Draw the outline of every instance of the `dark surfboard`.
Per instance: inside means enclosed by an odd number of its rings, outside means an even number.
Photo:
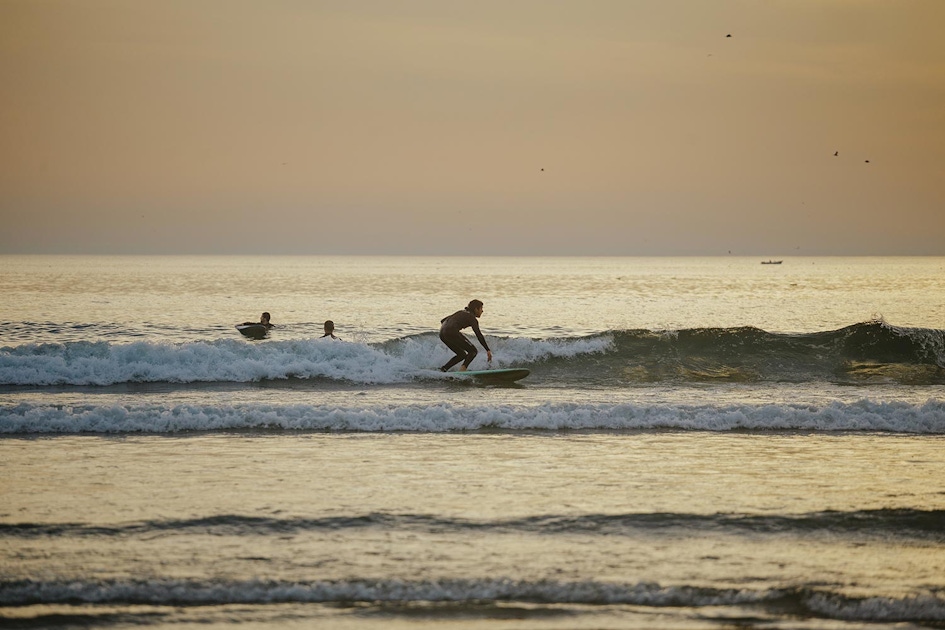
[[[530,370],[523,368],[504,368],[506,369],[472,370],[451,372],[445,373],[448,377],[460,379],[469,379],[484,382],[504,382],[506,383],[518,381],[526,377],[530,374]]]
[[[269,330],[269,328],[264,325],[256,323],[248,323],[246,324],[236,325],[236,329],[245,336],[254,339],[261,339],[265,337]]]

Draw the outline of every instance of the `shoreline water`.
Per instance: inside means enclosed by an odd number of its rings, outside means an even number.
[[[25,478],[3,502],[32,512],[31,521],[3,519],[0,534],[10,552],[7,577],[0,581],[0,616],[35,619],[58,614],[66,624],[115,613],[128,622],[163,627],[201,617],[208,628],[239,623],[279,627],[287,605],[298,623],[327,620],[370,627],[424,622],[456,627],[526,627],[556,619],[566,627],[594,625],[603,618],[624,627],[650,628],[655,614],[668,626],[716,627],[748,619],[767,627],[812,628],[941,623],[945,605],[939,588],[945,496],[923,480],[942,478],[941,437],[689,432],[494,434],[415,434],[209,433],[167,436],[58,436],[17,448],[18,441],[0,440],[0,450]]]

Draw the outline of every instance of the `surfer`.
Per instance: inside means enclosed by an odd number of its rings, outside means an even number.
[[[271,329],[275,325],[270,323],[270,319],[271,317],[269,312],[262,312],[259,322],[244,322],[241,326],[259,325],[263,326],[267,329]]]
[[[330,338],[336,340],[340,339],[335,335],[333,334],[334,328],[334,324],[332,320],[327,320],[324,324],[324,329],[325,333],[321,338]]]
[[[483,314],[483,302],[474,299],[462,310],[442,319],[439,335],[440,340],[456,354],[439,369],[444,372],[448,371],[456,364],[462,362],[461,371],[465,371],[479,352],[460,330],[471,326],[480,343],[487,353],[488,361],[492,362],[492,353],[485,340],[480,330],[478,319]]]

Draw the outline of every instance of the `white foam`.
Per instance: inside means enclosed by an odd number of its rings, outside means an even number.
[[[0,605],[20,605],[26,602],[52,604],[79,602],[90,604],[144,602],[156,605],[183,605],[266,604],[286,602],[324,603],[337,602],[403,602],[524,601],[553,603],[618,604],[641,606],[678,606],[685,607],[763,605],[778,601],[795,592],[804,606],[821,618],[882,622],[900,622],[907,621],[938,622],[945,620],[945,599],[934,593],[913,594],[900,598],[887,597],[851,598],[834,593],[807,590],[751,589],[714,589],[689,586],[663,586],[655,582],[617,583],[599,581],[515,580],[498,577],[490,579],[450,579],[414,581],[396,579],[289,582],[254,580],[235,581],[221,580],[207,581],[172,579],[49,582],[26,580],[0,584]]]
[[[438,602],[508,600],[598,604],[617,603],[663,606],[668,605],[694,606],[747,604],[760,602],[771,596],[771,591],[730,590],[716,591],[686,587],[664,587],[652,582],[625,584],[601,582],[563,582],[548,580],[534,582],[505,579],[454,579],[415,581],[394,579],[297,582],[286,583],[267,581],[208,581],[162,579],[151,580],[91,582],[44,582],[22,581],[7,585],[0,584],[0,605],[15,605],[26,601],[52,604],[78,601],[85,603],[147,602],[157,605],[215,605],[231,603],[317,602],[356,601],[379,602],[404,602],[415,601]]]
[[[434,335],[423,335],[380,345],[346,342],[325,343],[322,339],[255,343],[232,340],[176,344],[145,342],[122,344],[97,343],[39,344],[0,349],[0,384],[44,386],[59,385],[90,385],[101,386],[132,382],[252,382],[264,379],[325,378],[372,384],[407,382],[417,377],[420,372],[436,368],[452,355]],[[494,353],[493,367],[506,367],[543,358],[604,351],[612,342],[609,337],[571,340],[490,339]],[[483,351],[473,364],[474,368],[486,366]]]
[[[809,609],[822,616],[850,621],[891,622],[911,621],[930,622],[945,620],[945,599],[938,595],[929,594],[913,595],[902,598],[882,597],[869,597],[858,599],[850,599],[827,593],[813,593],[805,603]]]
[[[184,431],[271,429],[322,431],[388,432],[395,431],[430,432],[469,431],[492,429],[515,431],[532,430],[641,430],[664,429],[718,431],[745,430],[863,431],[926,434],[945,434],[945,400],[930,400],[920,406],[902,402],[874,402],[865,399],[851,403],[836,402],[823,405],[755,404],[689,405],[658,404],[585,404],[569,403],[466,405],[452,403],[399,405],[371,404],[342,407],[337,405],[252,403],[228,405],[177,404],[46,405],[27,403],[0,408],[0,433],[119,433],[132,432],[165,433]]]

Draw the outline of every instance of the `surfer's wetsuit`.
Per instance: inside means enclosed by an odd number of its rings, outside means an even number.
[[[264,326],[267,330],[275,327],[274,324],[270,323],[271,315],[267,312],[263,312],[259,322],[244,322],[241,326],[253,326],[257,325]]]
[[[484,349],[489,353],[490,350],[480,330],[478,319],[471,311],[463,309],[441,320],[441,325],[439,337],[456,355],[439,369],[445,372],[462,361],[465,367],[469,366],[478,353],[477,349],[470,342],[460,330],[471,326],[477,338]]]
[[[264,322],[260,321],[261,322],[245,322],[239,325],[244,326],[263,326],[268,329],[275,327],[275,325],[268,322]]]

